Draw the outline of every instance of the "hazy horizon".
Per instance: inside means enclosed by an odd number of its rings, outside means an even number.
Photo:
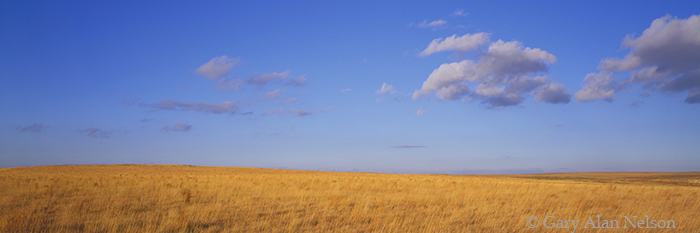
[[[222,2],[210,3],[170,2],[166,4],[150,2],[21,2],[0,2],[0,146],[0,167],[79,164],[170,164],[418,174],[514,174],[564,172],[699,172],[700,164],[700,1],[661,2],[473,2],[451,1],[437,3],[391,2]]]

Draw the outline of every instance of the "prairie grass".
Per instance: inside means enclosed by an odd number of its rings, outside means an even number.
[[[416,175],[326,172],[224,167],[204,167],[161,165],[91,165],[87,166],[53,166],[0,169],[0,232],[376,232],[540,232],[545,231],[570,232],[574,229],[548,229],[541,226],[531,229],[526,224],[527,217],[536,216],[541,220],[546,216],[582,220],[576,232],[700,232],[700,173],[594,173],[499,176]],[[623,216],[647,216],[653,219],[675,220],[676,229],[580,229],[588,217],[623,220]]]

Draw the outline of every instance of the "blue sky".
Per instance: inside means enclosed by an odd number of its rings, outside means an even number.
[[[502,173],[591,171],[700,171],[700,5],[697,1],[651,2],[564,1],[512,2],[493,1],[389,2],[366,1],[248,2],[183,2],[3,1],[0,10],[0,167],[69,164],[179,164],[408,173]]]

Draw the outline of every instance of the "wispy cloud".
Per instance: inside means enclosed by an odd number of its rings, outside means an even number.
[[[195,73],[202,75],[211,79],[217,80],[223,76],[231,70],[240,60],[239,58],[230,58],[225,55],[221,55],[223,56],[213,58],[208,62],[202,65],[195,70]]]
[[[347,89],[343,89],[339,92],[341,93],[344,93],[352,91],[352,89],[348,88]]]
[[[449,15],[452,16],[464,17],[468,16],[468,14],[464,9],[459,9],[455,10],[452,14]]]
[[[444,20],[440,19],[437,20],[431,21],[429,21],[425,20],[416,24],[415,23],[416,27],[421,28],[430,28],[434,30],[441,28],[446,28],[448,22]]]
[[[274,81],[286,79],[289,75],[290,71],[284,71],[284,72],[262,73],[256,76],[248,78],[245,81],[250,84],[256,85],[260,87],[264,86]]]
[[[302,86],[306,84],[306,74],[293,79],[288,79],[290,72],[289,70],[283,72],[259,73],[251,77],[245,78],[239,78],[231,77],[227,75],[240,60],[239,58],[229,58],[226,54],[219,57],[215,57],[195,70],[196,73],[215,82],[218,90],[240,90],[246,85],[252,85],[258,88],[262,88],[271,83],[283,83],[292,86]]]
[[[45,126],[44,123],[40,123],[38,124],[34,123],[34,124],[22,127],[22,126],[15,127],[18,132],[30,132],[37,133],[49,128],[49,126]]]
[[[79,130],[79,132],[88,136],[95,138],[107,138],[111,136],[112,132],[113,131],[108,131],[97,128],[91,127],[90,128],[82,129]]]
[[[313,114],[327,111],[331,109],[332,109],[332,107],[328,107],[321,109],[310,111],[311,110],[297,109],[285,109],[284,107],[280,107],[280,108],[270,110],[265,113],[265,115],[278,115],[283,116],[288,114],[292,116],[299,117],[303,117],[308,116]]]
[[[146,123],[147,122],[154,121],[154,119],[152,118],[145,118],[139,121],[142,123]]]
[[[186,132],[191,130],[192,126],[186,123],[182,122],[183,123],[177,123],[173,126],[171,127],[167,125],[162,128],[161,130],[164,131],[172,131],[170,130],[177,132]]]
[[[304,110],[290,110],[289,113],[293,115],[298,117],[302,117],[307,116],[313,114],[313,112]]]
[[[154,110],[169,110],[188,111],[192,111],[215,114],[219,114],[226,113],[233,114],[238,108],[235,102],[229,101],[223,102],[219,104],[205,103],[199,103],[191,102],[185,103],[174,100],[168,100],[155,103],[151,104],[145,103],[139,103],[139,106],[148,107]]]
[[[302,76],[295,78],[297,79],[292,79],[286,82],[287,85],[296,86],[302,86],[306,84],[306,75],[302,75]]]
[[[291,97],[286,99],[282,101],[279,102],[286,103],[291,103],[299,101],[297,100],[299,99],[295,97]]]
[[[276,89],[276,90],[268,92],[263,95],[263,99],[266,100],[270,100],[278,98],[282,92],[282,90],[280,89]]]
[[[643,101],[634,101],[630,103],[630,106],[633,107],[637,107],[642,105],[643,103]]]

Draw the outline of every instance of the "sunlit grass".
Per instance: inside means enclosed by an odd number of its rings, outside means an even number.
[[[322,172],[245,168],[127,165],[103,166],[56,166],[0,169],[0,232],[230,232],[491,232],[538,232],[549,230],[541,227],[531,229],[525,224],[529,216],[555,216],[559,219],[579,219],[583,221],[590,216],[603,216],[607,219],[621,219],[625,216],[650,216],[656,219],[673,219],[677,225],[677,229],[647,229],[651,232],[697,232],[700,227],[700,173],[686,173],[659,179],[660,175],[636,174],[564,174],[525,176],[484,176],[414,175]],[[575,232],[626,232],[633,229],[579,229]],[[563,229],[554,232],[571,232]]]

